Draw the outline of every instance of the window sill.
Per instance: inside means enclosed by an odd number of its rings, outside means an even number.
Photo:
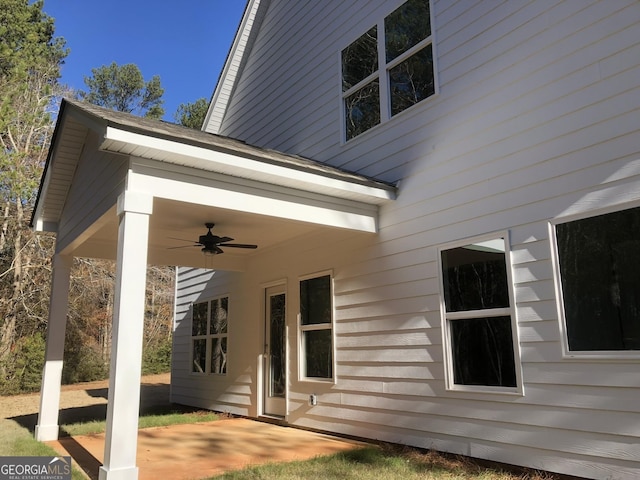
[[[311,383],[324,384],[336,384],[336,379],[334,378],[330,378],[310,377],[299,377],[299,382]]]
[[[481,394],[517,396],[524,396],[524,392],[522,387],[501,387],[462,385],[455,385],[446,388],[447,392],[453,392],[467,394]]]
[[[626,362],[631,361],[636,362],[640,362],[640,351],[635,350],[633,351],[578,351],[563,352],[562,360],[569,361],[591,361],[614,362]]]

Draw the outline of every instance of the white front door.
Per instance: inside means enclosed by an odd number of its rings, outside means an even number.
[[[264,378],[263,384],[264,402],[263,414],[269,416],[284,417],[286,413],[287,371],[286,326],[286,296],[284,284],[266,289],[265,296],[265,310],[266,314],[265,323]]]

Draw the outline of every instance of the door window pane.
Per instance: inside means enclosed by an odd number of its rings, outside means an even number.
[[[270,360],[269,364],[270,368],[270,380],[269,393],[271,397],[285,397],[286,370],[285,329],[285,294],[278,294],[270,297],[270,330],[269,334],[270,348]]]

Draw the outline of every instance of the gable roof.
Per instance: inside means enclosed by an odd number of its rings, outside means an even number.
[[[57,223],[80,157],[86,134],[79,133],[77,126],[81,124],[97,132],[101,139],[99,149],[108,152],[150,159],[275,185],[362,202],[374,205],[383,203],[396,197],[396,187],[390,184],[323,164],[309,159],[249,145],[241,141],[161,121],[138,117],[127,113],[118,112],[82,102],[63,99],[60,109],[57,124],[42,178],[31,220],[31,226]],[[57,161],[59,167],[52,174]]]
[[[251,50],[258,29],[264,14],[268,7],[270,0],[249,0],[219,78],[210,103],[208,111],[202,126],[202,130],[212,133],[218,133],[230,99],[247,60],[247,56]]]

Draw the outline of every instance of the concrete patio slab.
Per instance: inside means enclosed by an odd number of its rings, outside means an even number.
[[[331,454],[364,446],[363,443],[299,429],[241,418],[234,418],[210,422],[143,429],[139,431],[137,459],[140,480],[187,480],[204,478],[248,466],[274,462],[280,462],[309,459],[317,456]],[[75,463],[92,479],[97,479],[104,452],[104,434],[60,438],[59,442],[47,442],[62,455],[71,455]]]

